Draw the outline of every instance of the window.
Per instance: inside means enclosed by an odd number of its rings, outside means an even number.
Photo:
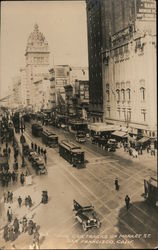
[[[116,91],[116,97],[118,103],[120,100],[120,90],[118,88]]]
[[[140,95],[141,101],[145,101],[145,89],[146,88],[142,87],[140,89]]]
[[[122,110],[122,116],[125,121],[126,121],[126,112],[124,107]]]
[[[109,83],[107,83],[106,86],[106,99],[109,103],[110,99],[110,94],[109,87]]]
[[[127,97],[127,101],[130,101],[131,97],[131,90],[128,88],[126,91]]]
[[[117,117],[120,121],[120,109],[118,109],[117,112]]]
[[[123,89],[121,90],[122,98],[123,103],[125,100],[125,90]]]
[[[107,107],[107,116],[110,117],[110,107]]]
[[[128,53],[128,44],[124,45],[124,52],[127,53]]]
[[[152,132],[152,136],[155,137],[155,132]]]
[[[106,90],[106,99],[109,103],[110,100],[110,97],[109,90]]]
[[[131,110],[129,110],[131,109],[127,110],[127,122],[130,122],[131,120]]]
[[[146,110],[144,109],[141,110],[142,117],[144,122],[146,121]]]

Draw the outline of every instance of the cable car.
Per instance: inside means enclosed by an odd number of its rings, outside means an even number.
[[[71,164],[75,167],[77,168],[81,168],[85,167],[84,156],[84,151],[81,149],[82,148],[69,141],[64,140],[59,143],[59,152],[60,156],[61,156]]]
[[[41,137],[43,129],[42,126],[37,123],[33,124],[32,125],[32,134],[37,137]]]
[[[42,133],[42,142],[46,144],[48,146],[53,147],[57,147],[58,143],[58,136],[55,134],[47,130],[44,130]]]

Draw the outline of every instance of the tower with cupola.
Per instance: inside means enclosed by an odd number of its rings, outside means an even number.
[[[36,25],[35,23],[33,32],[29,35],[27,42],[25,57],[26,61],[27,82],[28,86],[27,90],[29,97],[29,104],[33,106],[34,104],[35,93],[34,92],[35,88],[34,87],[34,82],[35,82],[42,79],[48,79],[49,60],[49,56],[50,52],[49,53],[48,43],[45,38],[43,34],[39,31],[39,28],[37,24]]]

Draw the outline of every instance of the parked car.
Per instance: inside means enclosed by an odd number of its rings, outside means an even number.
[[[77,202],[78,201],[73,200],[73,204],[74,208],[73,210],[75,214],[75,218],[81,223],[84,231],[87,231],[89,227],[90,228],[95,227],[100,228],[101,224],[101,223],[98,217],[97,216],[96,212],[94,211],[94,207],[91,205],[83,207]]]

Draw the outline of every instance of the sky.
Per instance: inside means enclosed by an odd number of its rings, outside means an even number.
[[[39,25],[39,31],[43,33],[48,43],[50,51],[50,68],[54,64],[68,64],[72,66],[88,66],[88,56],[87,33],[86,4],[84,0],[82,1],[5,1],[1,2],[1,50],[0,57],[1,61],[0,84],[0,97],[6,96],[8,90],[8,86],[12,83],[12,77],[19,75],[19,69],[25,65],[25,52],[28,36],[33,31],[35,22]]]

